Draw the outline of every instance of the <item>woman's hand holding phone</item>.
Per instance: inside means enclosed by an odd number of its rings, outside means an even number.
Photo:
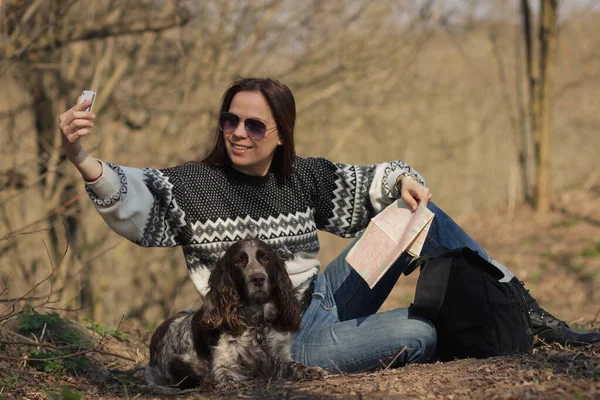
[[[102,174],[102,164],[88,155],[82,147],[79,140],[90,133],[94,125],[93,121],[97,116],[91,111],[96,94],[95,92],[85,90],[77,100],[77,104],[59,116],[59,125],[63,141],[63,147],[67,157],[78,169],[84,178],[89,181],[95,179]]]
[[[97,117],[91,110],[95,96],[95,93],[91,91],[84,91],[78,99],[77,104],[59,116],[59,125],[63,138],[63,142],[67,155],[76,155],[80,150],[79,138],[88,135],[94,125],[93,120]]]

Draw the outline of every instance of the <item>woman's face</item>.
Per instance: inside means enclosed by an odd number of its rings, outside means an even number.
[[[238,115],[242,120],[232,133],[223,133],[227,152],[232,164],[233,168],[247,175],[265,176],[269,169],[277,146],[282,144],[279,135],[273,115],[267,101],[260,92],[243,91],[236,94],[232,100],[229,111]],[[261,121],[266,125],[267,129],[265,137],[259,141],[254,141],[247,135],[244,122],[248,118],[253,118]]]

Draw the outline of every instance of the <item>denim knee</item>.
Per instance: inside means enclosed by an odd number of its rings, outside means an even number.
[[[414,335],[408,346],[408,350],[409,356],[406,363],[428,363],[436,360],[437,356],[436,352],[437,348],[437,332],[433,323],[427,320],[417,319],[410,319],[406,322],[410,322],[414,324],[417,331]]]
[[[414,359],[410,362],[421,363],[426,363],[434,361],[437,357],[437,332],[433,324],[430,321],[427,325],[427,328],[423,329],[423,334],[417,339],[420,343],[420,347],[421,351],[416,353]]]

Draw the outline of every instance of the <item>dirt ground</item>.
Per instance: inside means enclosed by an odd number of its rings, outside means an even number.
[[[583,399],[600,399],[600,344],[578,347],[566,347],[538,343],[532,354],[522,356],[500,357],[479,360],[471,359],[425,365],[410,365],[402,368],[363,373],[330,376],[323,380],[298,382],[268,381],[254,381],[233,392],[220,392],[211,387],[195,391],[177,394],[177,398],[198,399],[237,399],[241,398],[264,399],[383,399],[400,398],[423,399],[562,399],[566,398]],[[48,399],[54,393],[61,393],[62,387],[82,394],[81,399],[166,398],[165,394],[147,386],[143,378],[143,364],[146,360],[148,332],[144,330],[128,331],[125,341],[113,339],[102,347],[104,354],[93,353],[89,356],[90,362],[84,373],[76,374],[60,372],[50,373],[38,371],[31,367],[20,368],[16,363],[0,362],[0,378],[3,383],[1,396],[7,399]],[[7,385],[7,377],[18,376],[18,383]],[[76,399],[65,394],[61,399]]]
[[[550,345],[538,342],[532,354],[476,360],[472,359],[425,365],[416,365],[367,373],[332,375],[323,380],[299,382],[263,381],[252,382],[234,392],[224,393],[209,387],[197,391],[177,394],[179,398],[202,399],[254,398],[259,399],[331,399],[335,398],[380,399],[396,398],[427,399],[553,399],[557,398],[600,399],[600,344],[581,346]],[[507,265],[524,281],[544,308],[566,320],[577,328],[600,329],[600,185],[589,184],[581,188],[562,193],[555,199],[552,214],[543,217],[537,216],[525,205],[510,212],[504,207],[458,219],[462,226],[483,244],[490,254]],[[87,367],[74,373],[63,370],[47,372],[37,370],[32,363],[22,359],[32,348],[18,343],[32,339],[16,336],[9,326],[0,326],[0,340],[4,343],[0,353],[0,399],[78,399],[165,398],[164,394],[146,386],[143,379],[143,366],[147,359],[151,329],[138,327],[125,320],[120,327],[125,334],[118,337],[105,337],[99,352],[86,353]],[[409,305],[412,296],[416,275],[400,281],[383,309]],[[102,336],[79,323],[78,328],[94,343],[98,343]]]

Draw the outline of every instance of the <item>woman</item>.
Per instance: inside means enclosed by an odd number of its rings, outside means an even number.
[[[422,177],[413,169],[401,161],[365,166],[335,164],[325,159],[296,157],[293,138],[296,113],[293,95],[285,85],[270,79],[243,79],[234,83],[225,93],[222,101],[214,148],[202,162],[186,164],[161,170],[129,168],[103,162],[89,156],[81,147],[80,138],[90,133],[95,115],[85,111],[89,101],[74,107],[59,116],[65,153],[85,179],[87,190],[98,211],[114,231],[142,246],[182,246],[191,279],[202,297],[206,294],[209,273],[215,262],[233,242],[246,237],[259,237],[274,246],[284,258],[292,282],[302,296],[304,307],[302,329],[294,338],[294,352],[296,360],[305,364],[349,372],[376,368],[393,361],[393,365],[429,361],[435,359],[436,333],[431,322],[409,314],[407,309],[402,308],[376,314],[409,261],[407,256],[401,257],[372,290],[344,260],[351,245],[319,274],[317,228],[345,237],[354,237],[366,227],[371,218],[399,196],[415,209],[420,201],[434,212],[435,216],[422,253],[431,254],[438,245],[450,248],[468,246],[489,259],[503,272],[505,282],[515,277],[507,268],[496,262],[450,218],[431,202],[431,194]],[[600,340],[600,333],[579,334],[569,329],[566,324],[545,313],[528,294],[536,333],[547,339],[559,341],[574,340],[591,342]]]

